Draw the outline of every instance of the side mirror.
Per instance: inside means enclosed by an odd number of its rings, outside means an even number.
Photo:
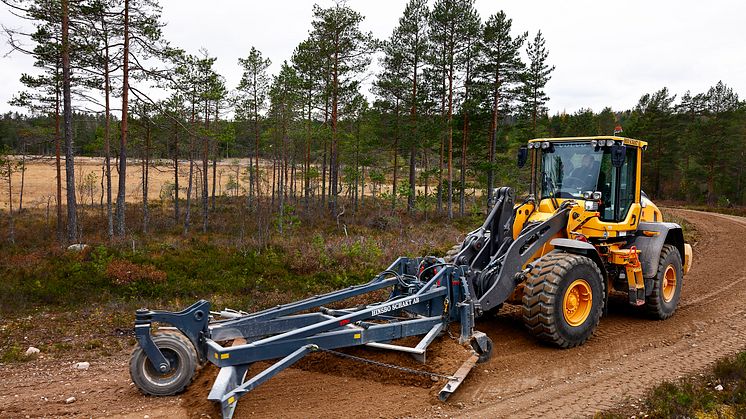
[[[626,146],[622,144],[615,144],[611,148],[611,162],[613,167],[618,168],[622,167],[626,159]]]
[[[525,165],[527,161],[528,157],[528,149],[526,145],[522,145],[519,149],[518,151],[517,160],[517,166],[522,169]]]

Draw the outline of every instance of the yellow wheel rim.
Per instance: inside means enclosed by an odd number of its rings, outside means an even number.
[[[677,283],[676,272],[675,268],[670,264],[666,269],[664,274],[663,281],[661,289],[662,289],[663,300],[666,302],[670,302],[673,298],[675,293]]]
[[[574,327],[578,326],[584,323],[589,316],[592,306],[592,292],[589,283],[583,279],[577,279],[570,284],[565,293],[563,301],[563,314],[565,319],[568,324]]]

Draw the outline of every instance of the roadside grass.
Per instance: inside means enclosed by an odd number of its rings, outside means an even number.
[[[663,216],[663,220],[667,222],[671,222],[679,224],[682,228],[685,242],[692,244],[697,242],[699,239],[699,234],[695,226],[687,220],[674,214],[668,209],[665,208],[661,210]]]
[[[258,310],[297,299],[369,281],[400,256],[442,255],[481,221],[482,215],[467,216],[450,221],[441,217],[410,217],[405,214],[381,215],[380,211],[369,210],[339,225],[326,217],[300,217],[287,223],[283,234],[274,234],[261,238],[239,234],[239,230],[256,232],[266,220],[236,219],[235,215],[215,213],[210,234],[192,233],[183,235],[180,226],[167,226],[167,214],[153,210],[154,227],[148,235],[132,233],[124,240],[110,243],[92,231],[86,231],[88,247],[82,251],[68,251],[54,245],[40,231],[44,230],[44,215],[27,213],[17,221],[17,245],[0,244],[0,363],[23,362],[28,346],[40,348],[42,357],[93,357],[114,354],[135,342],[130,335],[135,309],[142,307],[171,310],[181,309],[200,299],[208,299],[218,311],[226,307],[248,311]],[[94,219],[95,214],[88,213],[90,225],[106,225],[105,219]]]
[[[746,217],[746,206],[730,205],[723,205],[719,204],[715,205],[695,204],[683,201],[656,201],[657,205],[670,208],[678,208],[717,213]]]
[[[273,234],[259,239],[249,236],[237,237],[237,230],[256,231],[264,228],[259,220],[247,225],[229,225],[244,222],[232,220],[230,215],[215,218],[210,234],[191,233],[185,236],[171,228],[162,228],[148,235],[132,234],[125,240],[112,243],[89,233],[88,248],[81,252],[67,251],[33,235],[34,230],[39,231],[44,220],[27,215],[17,226],[18,235],[30,238],[17,241],[23,245],[0,244],[0,315],[27,311],[36,307],[73,309],[96,303],[112,302],[157,305],[167,308],[190,304],[195,299],[208,298],[246,310],[270,306],[291,298],[332,290],[367,281],[399,257],[443,253],[478,222],[477,217],[469,216],[450,222],[441,217],[419,218],[403,215],[381,216],[371,211],[341,225],[324,217],[300,219],[288,223],[283,234]],[[93,224],[106,225],[103,218]]]
[[[595,418],[601,419],[640,418],[720,418],[725,419],[746,417],[746,352],[742,352],[734,356],[719,360],[709,372],[675,381],[662,383],[649,391],[640,402],[626,401],[620,407],[607,412],[597,414]]]

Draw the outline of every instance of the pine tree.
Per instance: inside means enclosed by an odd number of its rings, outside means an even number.
[[[303,92],[303,99],[305,127],[304,179],[304,197],[306,210],[309,210],[311,190],[311,151],[313,140],[313,125],[314,111],[323,99],[324,95],[324,87],[322,83],[324,70],[324,61],[320,54],[319,46],[312,37],[301,42],[294,51],[291,60],[296,73],[298,77],[299,87]]]
[[[274,153],[277,169],[276,189],[279,206],[278,226],[279,234],[283,233],[288,180],[288,164],[290,145],[289,132],[298,112],[300,100],[298,77],[293,67],[284,62],[278,75],[274,77],[269,93],[271,104],[269,113],[273,123]],[[273,191],[275,186],[273,183]]]
[[[360,25],[364,18],[361,14],[353,10],[342,3],[338,3],[334,6],[326,9],[314,4],[313,12],[314,18],[312,35],[320,44],[320,49],[329,60],[329,90],[331,103],[330,107],[331,111],[330,122],[331,128],[330,171],[330,211],[336,215],[338,203],[338,196],[341,191],[339,187],[339,114],[341,102],[353,92],[358,90],[359,81],[357,77],[366,70],[370,63],[371,55],[375,48],[374,39],[371,32],[364,32],[360,29]]]
[[[547,63],[548,53],[546,46],[546,42],[541,32],[542,31],[538,31],[532,42],[529,43],[527,49],[528,63],[528,67],[523,76],[523,98],[524,114],[530,118],[531,124],[531,136],[535,138],[538,134],[537,127],[537,119],[546,113],[547,109],[545,106],[549,99],[544,90],[545,86],[551,78],[551,74],[554,70],[556,66],[551,66]]]
[[[374,91],[380,98],[382,111],[391,114],[393,118],[388,118],[387,125],[391,128],[386,130],[393,139],[392,144],[393,163],[391,205],[393,211],[397,206],[399,155],[400,151],[402,128],[402,110],[405,106],[405,102],[408,97],[409,84],[407,80],[408,70],[400,41],[395,32],[390,39],[382,42],[383,56],[380,61],[381,70],[374,85]]]
[[[121,20],[116,21],[117,28],[121,28],[122,40],[121,62],[122,77],[120,135],[119,151],[118,186],[115,215],[115,234],[122,238],[126,232],[125,210],[126,206],[126,185],[129,109],[130,93],[138,99],[153,102],[143,93],[143,89],[136,86],[131,82],[158,79],[164,76],[156,69],[146,67],[148,58],[161,58],[168,57],[174,53],[167,45],[163,39],[161,30],[164,25],[159,21],[161,9],[156,0],[123,0],[122,10],[114,12],[117,16],[121,16]]]
[[[730,181],[728,174],[737,161],[734,157],[738,155],[740,150],[737,131],[739,125],[735,116],[741,107],[738,95],[729,87],[720,81],[703,94],[704,116],[701,123],[699,151],[696,155],[697,160],[705,170],[707,191],[706,196],[706,202],[711,205],[717,203],[718,187],[725,189]]]
[[[475,62],[479,61],[477,57],[481,32],[481,22],[479,16],[475,13],[468,14],[464,26],[464,48],[461,55],[464,64],[464,82],[463,99],[461,107],[461,111],[463,119],[462,140],[460,157],[459,200],[459,215],[464,217],[466,202],[465,204],[467,161],[467,147],[469,139],[470,129],[470,114],[476,112],[477,104],[472,92],[474,80],[474,73],[473,69]]]
[[[663,184],[665,173],[670,171],[675,164],[675,151],[676,145],[674,140],[676,135],[673,129],[673,104],[675,100],[675,95],[671,95],[666,87],[654,93],[643,95],[634,110],[635,117],[628,131],[634,137],[646,139],[649,143],[649,150],[647,155],[653,158],[644,159],[644,169],[648,175],[644,177],[648,192],[657,197],[664,193]]]
[[[14,13],[34,22],[35,29],[28,38],[36,45],[31,49],[25,49],[22,32],[5,29],[9,45],[14,50],[34,57],[34,66],[42,70],[42,74],[37,75],[21,74],[20,82],[28,89],[21,92],[10,101],[11,105],[29,109],[33,113],[51,114],[54,122],[54,133],[56,180],[56,224],[57,240],[62,243],[64,223],[62,212],[61,143],[62,139],[61,127],[62,91],[61,56],[61,6],[59,2],[49,3],[2,0]]]
[[[407,106],[410,110],[410,134],[407,140],[409,151],[409,190],[407,206],[409,212],[414,211],[416,192],[416,157],[419,143],[418,126],[418,109],[423,99],[420,89],[420,79],[428,46],[427,31],[429,12],[426,0],[410,0],[406,5],[403,16],[399,20],[399,24],[394,31],[388,44],[397,51],[389,51],[389,54],[401,54],[402,66],[406,73],[405,77],[410,86],[410,94],[406,99]]]
[[[434,5],[430,18],[430,38],[432,43],[436,45],[442,45],[442,49],[431,56],[434,65],[443,68],[444,83],[446,87],[443,89],[444,97],[443,103],[447,108],[446,129],[448,186],[447,209],[449,218],[453,218],[453,114],[454,116],[458,72],[465,66],[464,52],[468,50],[474,20],[479,23],[479,17],[474,5],[474,0],[437,0]]]
[[[490,94],[488,99],[491,112],[489,134],[487,184],[487,201],[491,203],[494,185],[495,159],[498,146],[498,140],[501,130],[501,122],[511,111],[511,105],[517,96],[516,85],[520,80],[520,76],[525,70],[525,66],[520,57],[520,52],[527,37],[527,32],[513,37],[511,33],[513,20],[508,18],[504,12],[500,11],[489,18],[484,27],[482,41],[480,46],[481,52],[480,63],[477,67],[478,78]]]
[[[272,62],[268,58],[263,57],[260,51],[252,47],[247,58],[240,58],[239,63],[243,70],[242,77],[237,88],[238,92],[237,118],[251,123],[251,134],[254,140],[253,154],[249,159],[250,163],[249,178],[250,185],[248,196],[250,201],[256,192],[257,197],[260,191],[259,180],[259,161],[261,122],[261,114],[266,108],[266,103],[271,81],[267,71]],[[251,160],[253,156],[254,168],[251,167]]]

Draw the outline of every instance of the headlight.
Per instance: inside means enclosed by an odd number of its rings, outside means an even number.
[[[598,146],[598,141],[596,140],[592,140],[591,142],[591,146],[595,148]]]
[[[592,193],[592,199],[597,201],[601,199],[602,197],[602,193],[599,191],[597,191]]]
[[[550,143],[548,142],[544,142],[541,144],[541,148],[544,149],[548,149],[550,147]]]
[[[528,146],[529,149],[537,148],[535,147],[539,144],[533,143],[529,143]]]
[[[589,201],[585,201],[584,207],[586,211],[594,211],[592,212],[598,211],[599,206],[597,201],[587,200]]]
[[[609,147],[610,147],[614,145],[614,140],[612,140],[608,139],[610,140],[606,140],[606,146]]]

